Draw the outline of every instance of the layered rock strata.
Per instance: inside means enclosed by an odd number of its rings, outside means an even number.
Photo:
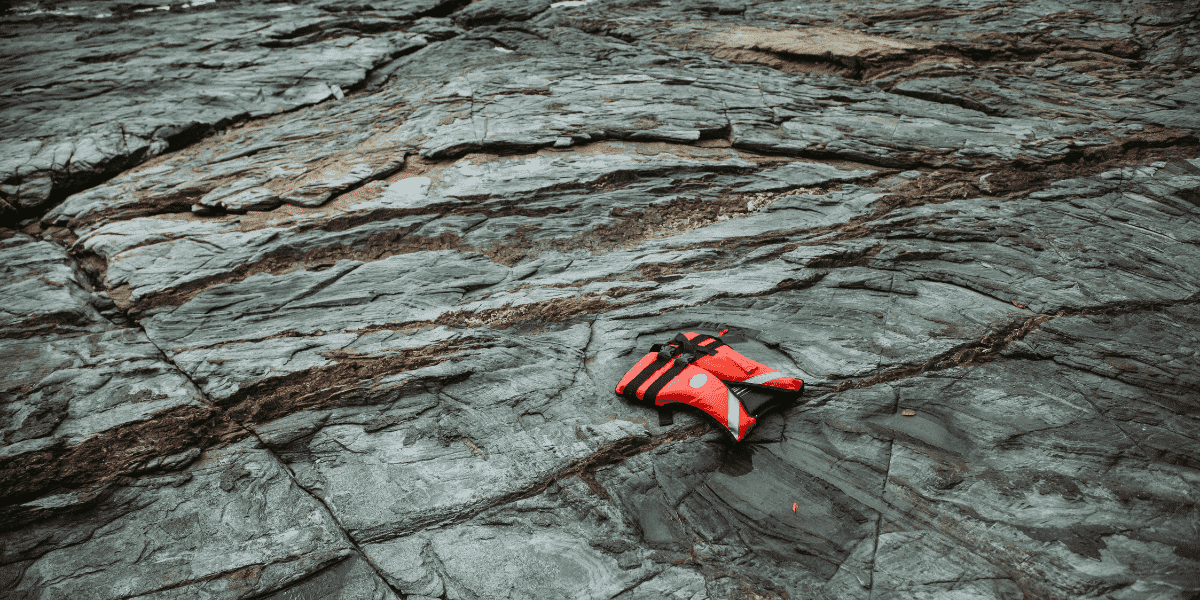
[[[12,4],[3,12],[0,184],[0,594],[9,599],[561,598],[998,598],[1192,599],[1200,590],[1200,156],[1198,10],[1183,2],[788,2],[580,0],[557,2],[420,0],[357,5],[216,0],[158,7],[109,2]],[[766,417],[745,443],[734,444],[700,413],[680,412],[671,425],[611,390],[648,346],[680,332],[725,330],[734,349],[807,382],[805,403]]]

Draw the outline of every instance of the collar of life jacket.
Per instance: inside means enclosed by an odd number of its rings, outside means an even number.
[[[724,344],[713,344],[709,347],[699,346],[698,342],[703,340],[691,340],[682,334],[678,334],[669,342],[665,344],[655,344],[651,345],[651,351],[657,353],[663,360],[667,360],[674,356],[677,364],[686,365],[698,359],[700,355],[714,356],[718,353],[715,348]],[[704,336],[705,340],[712,336]]]

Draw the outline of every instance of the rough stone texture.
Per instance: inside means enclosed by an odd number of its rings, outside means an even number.
[[[3,598],[488,599],[1080,598],[1193,600],[1200,591],[1200,139],[1200,24],[1190,3],[1145,1],[743,2],[739,0],[406,1],[348,3],[198,2],[161,8],[98,0],[77,6],[15,3],[2,12],[0,110],[0,574]],[[807,382],[805,403],[765,418],[745,443],[733,444],[701,414],[682,410],[669,425],[611,390],[646,347],[680,332],[724,330],[736,350]]]

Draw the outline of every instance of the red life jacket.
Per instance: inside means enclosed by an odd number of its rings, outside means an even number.
[[[616,392],[631,400],[649,403],[662,407],[675,403],[699,408],[716,420],[737,441],[741,441],[764,413],[799,399],[803,390],[803,382],[743,356],[717,337],[690,333],[677,335],[669,344],[652,344],[651,351],[628,371],[616,387]]]
[[[674,403],[682,404],[699,408],[712,417],[737,441],[742,440],[756,423],[754,417],[750,416],[740,401],[716,375],[689,363],[688,357],[656,349],[646,355],[631,368],[616,386],[616,392],[633,401],[640,401],[661,407]]]
[[[718,337],[690,332],[678,336],[668,344],[698,355],[693,364],[717,375],[722,381],[761,385],[789,390],[802,391],[804,385],[802,380],[786,376],[777,370],[747,358],[734,350]],[[705,352],[706,349],[715,353]]]

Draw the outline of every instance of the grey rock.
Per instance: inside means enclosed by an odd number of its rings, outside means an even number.
[[[617,559],[591,543],[621,528],[618,523],[579,521],[573,518],[580,501],[591,493],[585,484],[556,485],[543,494],[516,501],[512,505],[488,510],[465,522],[390,541],[366,544],[364,550],[397,588],[416,596],[454,597],[526,598],[550,595],[584,598],[611,598],[631,588],[646,586],[637,598],[659,589],[675,595],[675,584],[690,591],[680,597],[691,598],[702,588],[703,578],[693,570],[646,565],[627,570],[618,566]]]
[[[1190,598],[1200,591],[1194,535],[1200,342],[1200,160],[1197,156],[1196,10],[1181,3],[957,2],[798,3],[709,0],[336,4],[216,3],[146,9],[100,0],[80,8],[30,4],[5,10],[1,96],[0,213],[0,245],[0,573],[0,596],[20,598],[822,598]],[[733,350],[806,382],[803,403],[763,415],[749,439],[735,444],[700,411],[681,409],[664,425],[656,409],[614,395],[614,386],[648,347],[682,332],[720,333]]]
[[[354,599],[375,600],[395,600],[399,598],[360,555],[352,555],[345,560],[318,573],[312,577],[278,592],[264,597],[273,600],[296,600],[300,599],[329,600],[350,600]]]
[[[308,595],[323,587],[338,588],[342,585],[326,578],[368,579],[347,540],[323,506],[295,485],[281,463],[251,440],[220,450],[210,451],[201,462],[179,475],[143,478],[83,513],[60,518],[4,534],[4,562],[28,561],[7,590],[31,599],[70,596],[117,597],[131,594],[149,598],[249,597],[275,590],[335,563],[343,564],[304,585],[308,590],[281,591],[277,597],[323,597]],[[59,538],[80,525],[91,528],[91,535],[60,548],[45,548],[38,541]],[[375,587],[374,594],[355,597],[391,598],[390,589]],[[355,582],[361,592],[372,589]],[[63,581],[64,572],[78,573]]]
[[[115,28],[108,24],[123,5],[86,7],[87,17],[47,15],[26,20],[18,14],[6,15],[6,30],[22,33],[5,41],[2,53],[11,57],[0,76],[13,83],[0,105],[5,117],[4,137],[11,141],[0,156],[0,177],[19,188],[9,198],[26,210],[42,208],[53,193],[74,192],[166,151],[189,143],[210,129],[220,130],[247,116],[263,116],[336,97],[365,79],[369,71],[384,62],[405,40],[384,32],[399,25],[388,18],[341,19],[313,6],[296,6],[294,11],[275,11],[265,5],[211,6],[205,10],[147,11]],[[168,31],[173,40],[192,40],[182,45],[161,45]],[[39,28],[39,18],[49,26]]]
[[[449,18],[439,18],[425,17],[417,20],[415,25],[406,30],[410,33],[425,35],[427,38],[439,41],[464,34],[465,30],[457,26]]]
[[[455,13],[454,18],[459,25],[468,26],[475,26],[503,21],[521,21],[526,20],[548,9],[551,4],[550,0],[535,0],[531,2],[519,0],[483,0],[469,4],[466,8]]]

